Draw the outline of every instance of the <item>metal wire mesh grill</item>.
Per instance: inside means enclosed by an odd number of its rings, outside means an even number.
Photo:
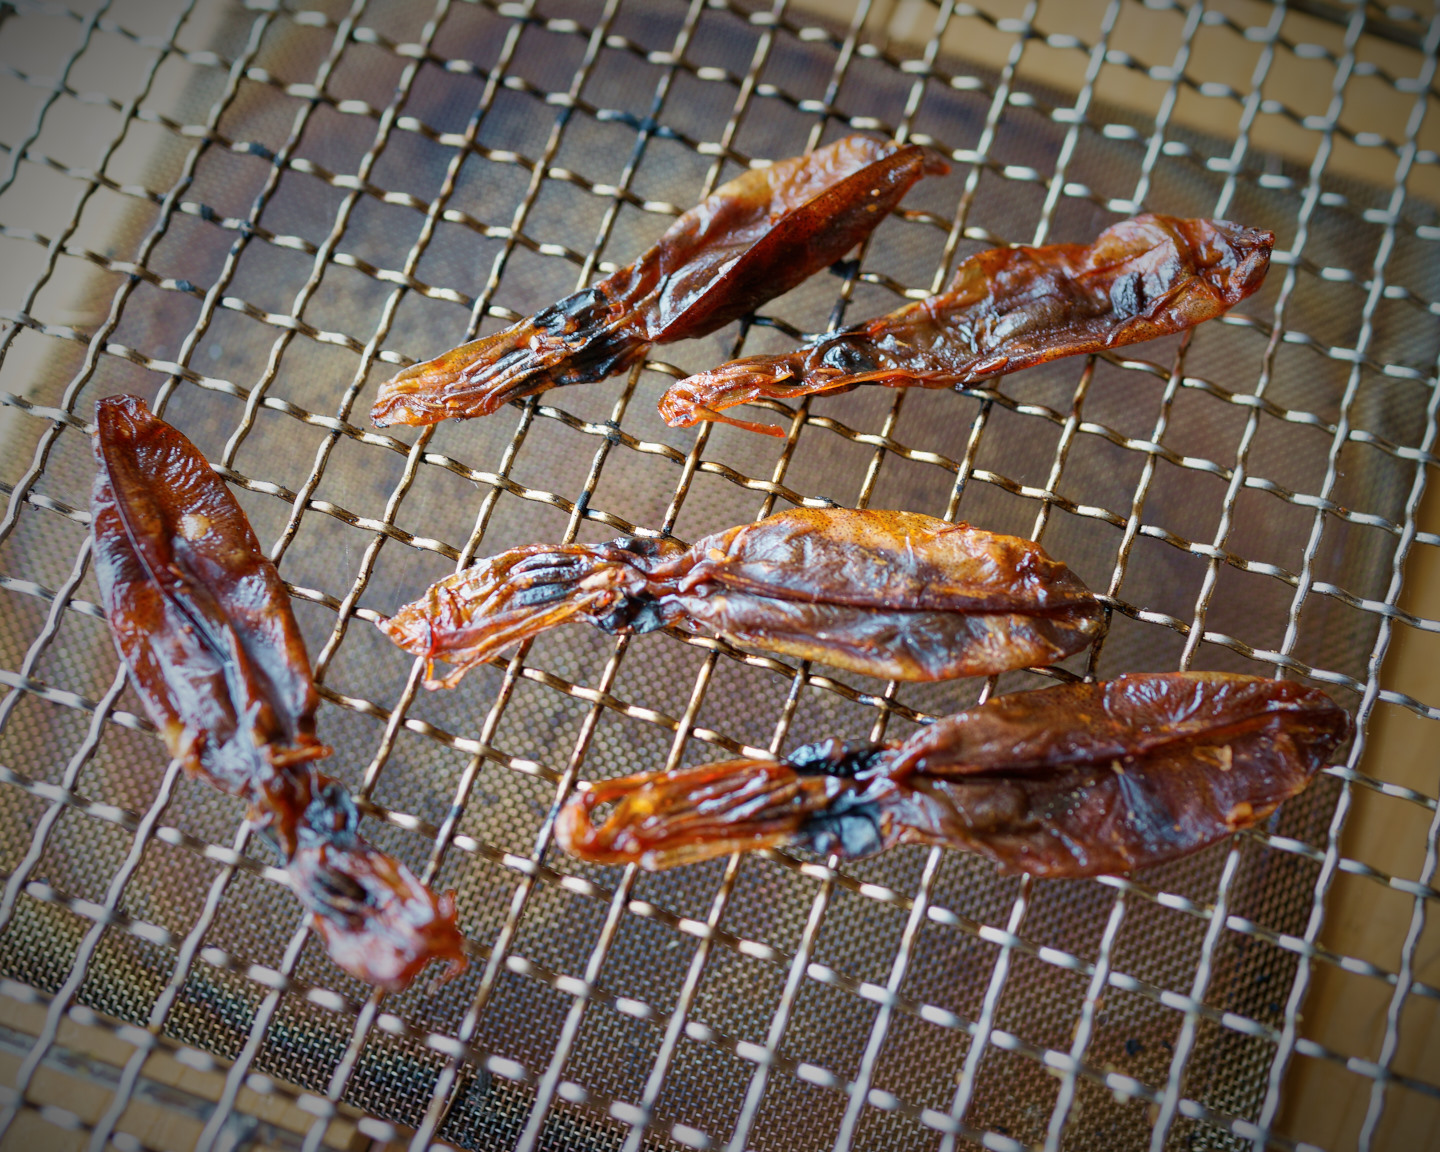
[[[1432,201],[1437,22],[1394,7],[1175,3],[769,6],[728,0],[465,3],[11,3],[0,26],[7,102],[0,224],[9,272],[0,345],[6,511],[0,526],[0,868],[4,1004],[34,1008],[0,1120],[12,1134],[39,1120],[97,1148],[159,1147],[127,1121],[166,1058],[218,1076],[218,1102],[199,1109],[197,1147],[236,1147],[259,1098],[296,1103],[307,1124],[264,1139],[317,1149],[351,1116],[354,1138],[476,1148],[1183,1148],[1413,1146],[1406,1134],[1435,1128],[1440,1071],[1425,1038],[1440,991],[1434,968],[1435,779],[1401,777],[1366,737],[1263,832],[1135,878],[1048,884],[1000,878],[962,854],[908,848],[855,866],[775,852],[657,875],[583,866],[553,851],[549,818],[574,781],[847,735],[896,735],[989,693],[1043,684],[1028,672],[985,684],[899,687],[666,635],[618,641],[577,628],[552,635],[438,695],[370,624],[459,563],[522,542],[669,532],[686,539],[799,502],[911,508],[1036,537],[1109,598],[1114,618],[1103,645],[1054,676],[1190,666],[1298,676],[1328,688],[1372,731],[1423,746],[1439,713],[1394,654],[1440,630],[1436,610],[1400,596],[1440,543],[1422,509],[1436,431],[1440,225]],[[363,799],[367,836],[458,896],[474,963],[451,985],[382,999],[331,967],[234,802],[170,770],[126,686],[95,604],[86,550],[90,404],[114,391],[139,391],[196,441],[233,485],[294,593],[322,688],[330,765]],[[938,290],[958,258],[998,242],[1081,239],[1142,208],[1232,218],[1278,232],[1276,267],[1242,315],[1126,356],[1052,365],[963,395],[860,393],[773,409],[789,429],[782,445],[727,428],[666,429],[652,403],[668,379]],[[855,128],[929,142],[955,160],[951,178],[923,182],[844,274],[802,285],[745,330],[676,346],[628,377],[407,437],[373,432],[364,417],[377,384],[401,365],[512,321],[628,258],[743,163],[795,153]],[[67,1059],[72,1025],[101,1026],[119,1043],[98,1073],[110,1095],[90,1112],[46,1096],[45,1070]],[[1295,1107],[1297,1078],[1316,1071],[1367,1085],[1361,1110],[1334,1127]],[[1401,902],[1401,931],[1373,947],[1335,946],[1346,903]],[[1371,1035],[1334,1034],[1312,1009],[1353,995],[1377,1006]],[[1298,61],[1325,74],[1315,109],[1276,97],[1273,75]],[[1368,84],[1405,109],[1378,133],[1350,114]],[[1401,857],[1354,839],[1360,817],[1380,804]],[[1243,60],[1244,85],[1194,71],[1218,50]],[[1255,143],[1275,123],[1307,142],[1300,158]],[[1196,101],[1229,109],[1228,135],[1196,127]],[[1106,102],[1116,75],[1143,84],[1139,102]],[[952,54],[986,41],[993,68]]]

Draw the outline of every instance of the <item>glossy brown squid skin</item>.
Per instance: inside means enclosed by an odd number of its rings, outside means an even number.
[[[677,219],[655,245],[629,266],[501,332],[464,345],[404,371],[382,386],[371,415],[376,425],[429,425],[448,418],[489,415],[508,401],[559,386],[597,381],[625,370],[643,358],[651,345],[710,334],[838,260],[868,235],[922,175],[949,170],[936,156],[917,146],[898,146],[855,134],[807,155],[743,173]]]
[[[661,398],[660,412],[672,427],[715,418],[779,436],[780,429],[717,416],[725,409],[762,398],[787,399],[813,393],[843,392],[865,382],[894,387],[954,388],[1070,355],[1099,352],[1181,331],[1223,314],[1259,287],[1267,271],[1275,235],[1224,221],[1144,215],[1111,226],[1093,244],[1003,248],[982,252],[960,264],[947,291],[782,355],[744,358],[675,383]]]
[[[113,396],[98,402],[95,452],[99,466],[91,501],[95,567],[104,611],[131,682],[171,753],[191,773],[249,804],[251,818],[279,848],[295,890],[338,963],[355,976],[386,987],[400,988],[432,958],[448,959],[454,972],[465,965],[452,897],[431,894],[404,866],[369,847],[354,834],[359,814],[344,787],[318,772],[313,763],[331,752],[315,736],[316,693],[307,654],[283,584],[230,491],[189,440],[153,414],[138,397]]]
[[[312,798],[300,827],[297,848],[288,864],[288,873],[313,915],[313,925],[326,944],[329,955],[341,968],[377,986],[396,990],[405,988],[433,959],[448,959],[451,965],[441,978],[445,981],[465,968],[463,940],[456,923],[457,911],[454,891],[433,894],[406,866],[365,842],[357,833],[359,812],[341,783],[316,775]]]
[[[1077,577],[1033,543],[909,512],[837,509],[796,509],[704,538],[687,548],[668,540],[624,539],[601,545],[531,546],[510,550],[439,582],[380,626],[392,640],[413,654],[454,666],[448,678],[427,678],[427,687],[453,687],[468,669],[527,638],[570,620],[584,620],[612,633],[640,633],[672,624],[703,627],[740,644],[888,679],[939,680],[1051,663],[1086,647],[1100,629],[1102,608]]]
[[[566,803],[555,827],[560,843],[575,856],[597,863],[635,863],[653,870],[747,849],[791,845],[853,859],[902,843],[936,844],[979,852],[1008,872],[1060,878],[1125,872],[1175,859],[1265,819],[1281,802],[1302,790],[1351,732],[1349,716],[1322,692],[1288,682],[1216,673],[1134,674],[1103,683],[1078,683],[1004,696],[932,724],[906,740],[862,747],[830,741],[799,750],[781,762],[741,760],[585,785]],[[598,827],[591,814],[606,802],[616,806]]]

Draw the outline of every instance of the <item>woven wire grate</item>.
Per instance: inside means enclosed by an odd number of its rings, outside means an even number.
[[[22,1036],[0,1124],[16,1134],[37,1118],[92,1148],[157,1148],[126,1121],[163,1055],[218,1078],[218,1100],[198,1109],[196,1146],[235,1148],[260,1131],[237,1121],[269,1100],[297,1104],[307,1123],[267,1141],[314,1150],[349,1116],[355,1140],[476,1148],[1091,1148],[1396,1147],[1440,1112],[1440,1067],[1422,1039],[1436,1008],[1435,782],[1397,779],[1363,734],[1388,725],[1423,745],[1440,713],[1384,659],[1440,625],[1401,597],[1402,577],[1440,546],[1420,507],[1434,456],[1440,220],[1415,185],[1432,178],[1437,21],[1374,5],[1263,6],[1251,3],[765,5],[722,0],[220,3],[103,0],[92,7],[9,0],[0,33],[8,105],[0,177],[0,239],[5,245],[0,647],[0,994],[40,1020]],[[1260,831],[1130,879],[1032,884],[959,853],[910,848],[854,865],[773,852],[655,875],[581,865],[553,849],[550,818],[574,781],[850,736],[897,735],[981,698],[1062,677],[1192,667],[1295,676],[1326,687],[1362,721],[1350,754]],[[137,391],[195,440],[234,487],[292,589],[321,685],[329,765],[363,800],[367,836],[458,896],[473,965],[452,984],[382,999],[331,966],[235,802],[169,768],[115,661],[87,566],[88,418],[96,396]],[[667,533],[687,539],[798,503],[921,510],[1038,538],[1108,599],[1113,619],[1104,643],[1059,671],[904,688],[670,635],[623,640],[566,628],[436,694],[370,624],[459,564],[521,542]],[[1079,239],[1140,209],[1228,217],[1278,232],[1276,267],[1242,314],[1126,355],[1055,364],[958,395],[873,389],[770,411],[789,431],[782,444],[724,427],[665,428],[653,401],[670,378],[878,312],[941,287],[958,258],[996,243]],[[674,346],[623,380],[547,394],[491,418],[391,436],[367,425],[375,387],[399,366],[510,322],[635,255],[679,213],[754,158],[789,156],[855,128],[929,143],[953,158],[951,177],[923,182],[850,267],[800,287],[743,330]],[[67,1058],[71,1024],[111,1033],[105,1104],[89,1111],[46,1097],[45,1072]],[[1361,1110],[1332,1129],[1294,1106],[1296,1077],[1319,1069],[1363,1085]],[[1372,948],[1333,945],[1339,900],[1401,905],[1400,934]],[[1406,108],[1385,134],[1355,128],[1346,99],[1376,83]],[[1354,996],[1375,1007],[1371,1034],[1338,1036],[1306,1006]],[[1297,61],[1324,72],[1315,110],[1273,97],[1272,72]],[[1407,863],[1351,846],[1356,822],[1380,804]],[[1302,136],[1308,160],[1264,150],[1251,138],[1273,121]],[[1215,45],[1242,61],[1248,87],[1193,72]],[[1035,55],[1084,74],[1078,94],[1036,80]],[[1200,131],[1185,115],[1200,101],[1228,109],[1229,136]],[[1139,82],[1140,107],[1104,101],[1106,76]],[[1358,147],[1375,155],[1373,180],[1330,167]],[[950,54],[971,40],[995,47],[993,69]],[[1139,27],[1153,30],[1154,60],[1119,44]]]

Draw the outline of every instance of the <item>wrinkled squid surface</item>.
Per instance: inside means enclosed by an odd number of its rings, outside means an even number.
[[[288,593],[231,492],[189,440],[156,416],[137,397],[113,396],[98,402],[95,452],[99,466],[91,501],[96,574],[104,612],[132,683],[171,753],[190,773],[247,802],[251,818],[284,858],[291,883],[337,964],[363,980],[388,988],[402,988],[433,958],[450,960],[452,974],[465,967],[453,893],[435,896],[405,866],[368,845],[355,833],[360,814],[344,786],[318,772],[314,763],[331,752],[314,734],[318,699],[305,646],[292,612]]]
[[[629,266],[498,333],[471,342],[407,369],[382,386],[370,416],[377,425],[427,425],[449,418],[489,415],[508,401],[566,385],[595,382],[626,370],[644,357],[651,345],[710,334],[837,261],[869,234],[922,175],[947,171],[945,163],[918,146],[899,146],[855,134],[809,154],[743,173],[678,218],[657,243]]]
[[[616,634],[642,633],[673,624],[706,629],[739,644],[889,679],[932,680],[993,673],[1052,662],[1086,648],[1101,626],[1102,608],[1077,577],[1031,542],[911,512],[799,508],[703,538],[688,548],[670,540],[621,539],[600,545],[526,546],[509,550],[439,582],[380,626],[390,638],[410,653],[454,667],[443,680],[430,673],[426,687],[453,687],[467,670],[521,641],[568,621],[584,621]]]
[[[723,410],[759,399],[787,400],[808,394],[845,392],[865,382],[892,387],[954,388],[1063,357],[1107,350],[1182,331],[1221,315],[1260,287],[1268,268],[1274,234],[1223,221],[1142,215],[1107,228],[1092,244],[1001,248],[979,253],[960,264],[947,291],[783,354],[743,358],[677,382],[663,394],[659,410],[672,427],[717,419],[773,435],[784,434],[777,427],[722,417]]]
[[[1289,682],[1218,673],[1133,674],[1103,683],[1076,683],[1004,696],[931,724],[905,740],[862,746],[833,740],[802,748],[780,761],[740,760],[581,785],[562,810],[555,829],[561,846],[586,861],[657,869],[750,849],[790,845],[853,860],[904,843],[936,844],[982,853],[1007,872],[1049,877],[1077,877],[1128,871],[1178,858],[1266,819],[1281,802],[1301,791],[1350,733],[1349,715],[1321,692]],[[596,808],[615,805],[597,826]]]

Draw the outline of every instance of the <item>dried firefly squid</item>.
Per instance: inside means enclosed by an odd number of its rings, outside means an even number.
[[[403,865],[369,846],[356,833],[359,813],[344,786],[316,770],[314,762],[331,752],[315,735],[316,692],[305,647],[280,576],[261,548],[239,504],[193,444],[133,396],[112,396],[98,402],[95,450],[99,468],[91,499],[95,568],[104,612],[132,683],[171,753],[190,773],[249,803],[250,817],[280,851],[293,887],[337,964],[353,975],[386,988],[402,988],[433,958],[450,960],[450,976],[465,966],[453,892],[436,897]]]
[[[743,760],[580,785],[555,824],[559,843],[586,861],[659,869],[743,850],[788,845],[853,859],[902,843],[936,844],[979,852],[1005,870],[1047,877],[1075,877],[1128,871],[1180,857],[1263,820],[1283,801],[1302,790],[1350,733],[1350,717],[1322,692],[1289,682],[1215,673],[1126,675],[1106,683],[1077,683],[1008,695],[936,722],[905,740],[858,747],[833,740],[804,748],[779,761]],[[598,827],[592,821],[597,806],[616,806]]]
[[[721,416],[723,410],[762,398],[789,399],[808,394],[845,392],[865,382],[892,387],[954,388],[1070,355],[1098,352],[1185,330],[1222,314],[1259,288],[1267,271],[1275,235],[1223,221],[1143,215],[1107,228],[1092,244],[992,249],[962,262],[946,292],[818,340],[787,354],[740,359],[675,383],[663,394],[659,409],[670,426],[688,426],[700,420],[719,420],[773,435],[783,435],[779,428]]]
[[[627,267],[496,334],[469,343],[406,370],[382,386],[370,416],[377,425],[429,425],[448,418],[490,415],[510,400],[561,386],[602,380],[640,362],[651,345],[707,335],[787,291],[839,259],[866,237],[923,174],[949,171],[946,165],[921,147],[883,143],[856,134],[809,154],[743,173],[677,219],[654,246]]]
[[[1051,663],[1086,647],[1100,628],[1102,609],[1080,580],[1033,543],[913,513],[838,509],[796,509],[704,538],[687,548],[672,541],[623,538],[607,544],[517,547],[440,581],[380,626],[393,641],[417,656],[455,666],[448,678],[427,678],[427,687],[453,687],[467,670],[508,647],[570,620],[584,620],[612,633],[641,633],[673,624],[704,627],[737,643],[884,678],[933,681]]]

